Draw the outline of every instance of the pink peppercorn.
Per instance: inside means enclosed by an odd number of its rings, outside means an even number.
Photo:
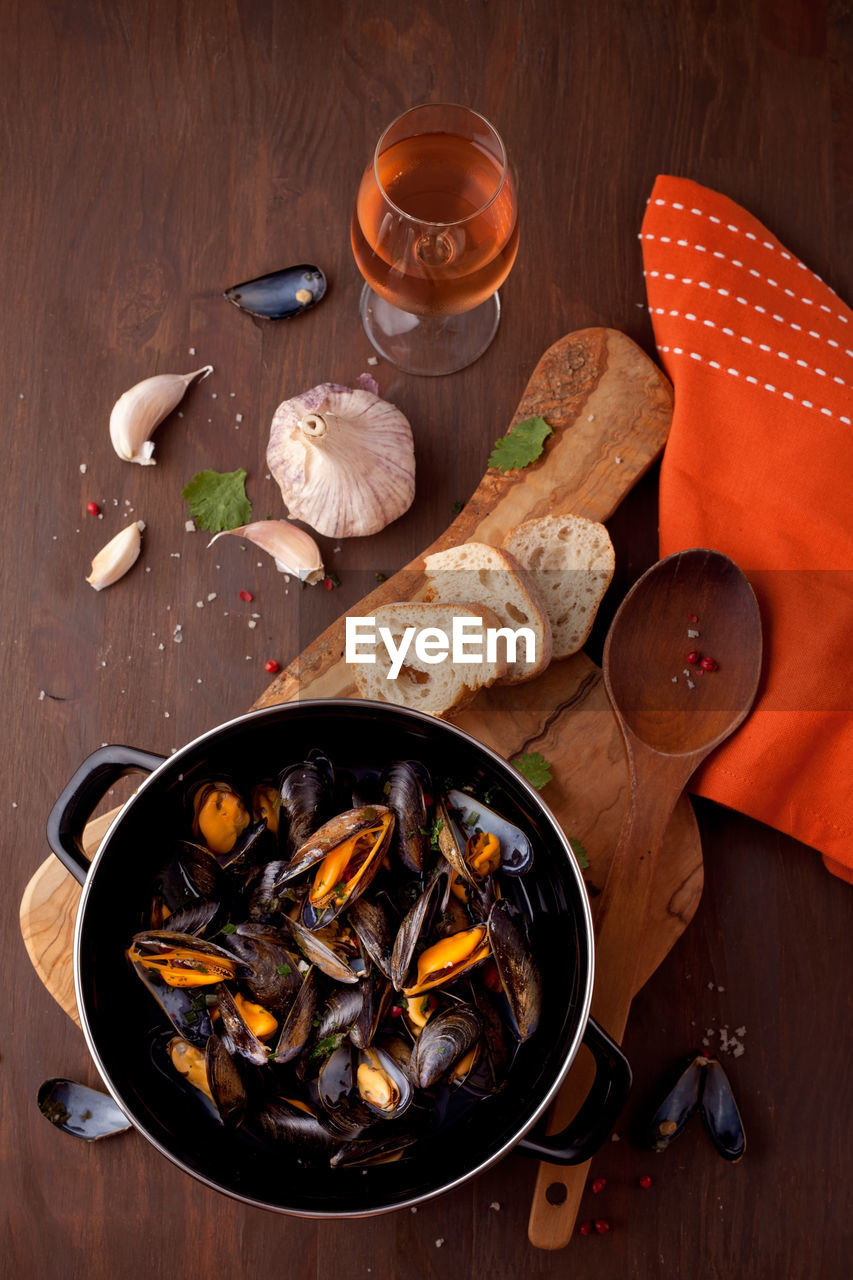
[[[638,1181],[641,1188],[648,1189],[652,1186],[653,1181],[650,1175],[647,1174],[640,1177]]]
[[[96,516],[100,514],[100,507],[93,501],[87,502],[87,512],[91,515]]]
[[[610,1229],[610,1224],[608,1220],[599,1218],[594,1221],[594,1229],[599,1234],[606,1234]]]
[[[253,596],[251,592],[247,590],[240,590],[238,594],[239,599],[244,602],[253,602]]]
[[[265,671],[271,674],[277,673],[280,669],[279,663],[275,659],[266,660],[265,667]]]
[[[587,1236],[593,1233],[593,1223],[587,1220],[579,1224],[578,1231],[580,1235]]]
[[[591,1190],[593,1194],[598,1194],[606,1187],[606,1178],[600,1177],[593,1180],[591,1184]]]
[[[707,657],[703,657],[699,665],[702,671],[709,672],[713,672],[718,670],[718,663],[713,658]]]

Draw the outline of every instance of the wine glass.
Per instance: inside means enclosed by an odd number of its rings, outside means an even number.
[[[440,103],[415,106],[398,117],[381,135],[372,160],[361,180],[351,224],[351,242],[357,266],[366,282],[361,297],[360,310],[363,326],[374,348],[395,366],[415,374],[439,375],[461,370],[479,357],[493,340],[501,317],[497,291],[513,265],[518,246],[517,197],[504,146],[495,128],[481,114],[461,105]]]

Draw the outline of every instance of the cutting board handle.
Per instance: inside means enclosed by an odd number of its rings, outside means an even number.
[[[84,851],[83,836],[84,830],[96,807],[111,787],[121,778],[132,772],[151,773],[164,762],[165,757],[126,746],[108,744],[97,749],[84,760],[61,793],[48,818],[47,825],[47,840],[52,851],[73,877],[82,885],[86,878],[91,862]]]
[[[590,1091],[577,1113],[565,1129],[553,1135],[535,1133],[520,1140],[518,1150],[554,1164],[572,1165],[586,1162],[598,1151],[613,1127],[627,1100],[632,1081],[631,1067],[620,1048],[594,1019],[589,1018],[582,1041],[592,1053],[595,1064],[595,1075]]]

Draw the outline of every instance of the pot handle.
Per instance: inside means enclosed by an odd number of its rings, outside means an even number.
[[[85,826],[97,805],[112,785],[122,777],[133,772],[151,773],[162,764],[166,757],[120,745],[106,745],[96,750],[83,761],[58,798],[47,820],[47,840],[52,851],[76,880],[83,885],[91,863],[84,850],[82,839]]]
[[[604,1143],[627,1099],[632,1084],[632,1072],[627,1059],[616,1042],[590,1017],[582,1039],[595,1058],[596,1074],[590,1091],[576,1115],[562,1132],[550,1135],[538,1131],[545,1126],[538,1126],[533,1135],[524,1136],[516,1146],[522,1152],[554,1164],[569,1165],[581,1164],[590,1159]]]

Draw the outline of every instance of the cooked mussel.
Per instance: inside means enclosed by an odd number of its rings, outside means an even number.
[[[337,1145],[338,1141],[320,1121],[310,1108],[299,1100],[279,1098],[268,1100],[253,1113],[252,1123],[262,1135],[275,1141],[291,1145],[297,1154],[332,1151]]]
[[[247,1093],[239,1071],[219,1036],[214,1033],[208,1037],[203,1050],[180,1037],[173,1037],[167,1047],[168,1056],[175,1070],[212,1102],[224,1123],[231,1125],[238,1125],[244,1116],[247,1103]]]
[[[302,921],[309,928],[320,928],[336,918],[344,908],[352,904],[368,887],[379,870],[394,827],[394,816],[386,806],[366,806],[347,811],[331,819],[316,831],[296,852],[286,872],[286,879],[291,879],[312,868],[316,868],[302,914]]]
[[[202,839],[211,852],[218,855],[230,853],[241,833],[249,826],[251,815],[242,799],[229,782],[222,780],[204,782],[197,785],[191,793],[193,815],[192,828],[195,839]]]
[[[542,977],[528,944],[517,913],[505,899],[500,899],[493,904],[488,917],[487,928],[489,943],[516,1034],[521,1042],[530,1038],[538,1026],[542,1003]]]
[[[391,850],[411,872],[422,872],[429,847],[428,820],[432,784],[426,769],[418,761],[397,761],[389,765],[381,778],[385,802],[394,814],[396,822]]]
[[[263,1007],[247,1001],[238,993],[234,994],[226,986],[218,988],[218,1007],[222,1028],[221,1036],[223,1044],[232,1057],[240,1056],[256,1066],[266,1065],[269,1054],[261,1036],[271,1037],[277,1029],[279,1023]]]
[[[357,983],[365,970],[355,935],[335,920],[321,929],[312,930],[305,927],[297,920],[286,917],[282,927],[291,934],[296,944],[308,960],[334,981],[350,984]]]
[[[457,813],[459,823],[468,838],[480,831],[489,833],[496,837],[500,846],[500,870],[511,877],[525,875],[533,863],[533,846],[526,834],[501,814],[474,797],[461,791],[450,789],[447,794],[448,806]]]
[[[197,936],[164,930],[148,930],[135,935],[127,955],[134,965],[156,973],[167,985],[177,988],[188,988],[212,985],[251,973],[249,968],[228,951]]]
[[[300,264],[269,273],[226,289],[223,296],[240,309],[256,317],[273,319],[290,318],[313,307],[323,298],[326,290],[326,280],[322,271],[314,265]]]
[[[280,809],[279,814],[279,843],[282,854],[289,860],[313,833],[331,816],[335,783],[333,767],[327,757],[320,752],[313,752],[305,760],[288,766],[282,773],[279,784]]]
[[[369,898],[363,895],[349,906],[348,919],[366,955],[388,979],[392,979],[392,956],[393,940],[391,923],[389,914],[380,897]]]
[[[406,997],[413,996],[450,982],[488,958],[490,954],[490,946],[486,926],[478,925],[443,938],[423,951],[417,961],[417,980],[412,986],[402,989]]]
[[[395,937],[391,960],[391,977],[396,990],[402,990],[405,986],[416,948],[422,939],[427,937],[433,923],[446,907],[449,893],[449,877],[443,869],[435,873],[425,889],[417,898],[401,922]]]
[[[394,1119],[402,1115],[410,1105],[414,1096],[412,1081],[407,1073],[393,1057],[378,1046],[370,1046],[359,1051],[356,1077],[356,1084],[360,1097],[370,1111],[384,1119]]]
[[[283,1013],[289,1008],[302,982],[298,959],[278,931],[262,924],[240,923],[226,938],[225,946],[252,971],[243,980],[243,986],[254,1001],[276,1013]]]
[[[413,1083],[420,1088],[428,1088],[444,1077],[465,1057],[478,1041],[483,1029],[483,1021],[476,1009],[469,1005],[460,1003],[450,1006],[431,1017],[419,1036],[412,1054],[410,1067]]]
[[[292,1061],[302,1053],[311,1036],[318,998],[317,978],[315,969],[312,965],[305,974],[298,991],[283,1021],[280,1034],[270,1057],[271,1061],[281,1064]]]

